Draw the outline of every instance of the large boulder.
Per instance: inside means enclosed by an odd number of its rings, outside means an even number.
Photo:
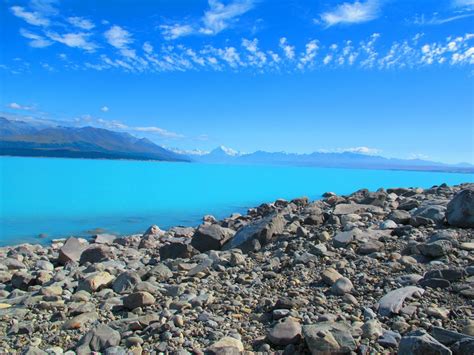
[[[302,330],[304,339],[312,355],[327,354],[345,354],[355,350],[357,346],[351,332],[351,328],[347,323],[341,322],[333,322],[328,321],[324,322],[320,322],[312,325],[305,325]]]
[[[408,334],[401,339],[399,346],[398,354],[401,355],[424,354],[443,355],[450,355],[452,354],[451,350],[423,331],[418,330]]]
[[[447,207],[446,216],[448,223],[453,226],[464,228],[474,228],[474,189],[467,189],[461,191],[457,194],[454,197],[449,203]]]
[[[224,245],[223,249],[226,250],[237,248],[241,249],[244,253],[253,250],[254,241],[256,241],[262,245],[267,244],[274,236],[283,232],[286,223],[284,217],[278,213],[274,213],[266,217],[242,227],[229,242]]]
[[[192,239],[191,244],[193,247],[201,252],[205,252],[211,250],[220,250],[225,243],[234,236],[235,232],[228,228],[224,228],[219,225],[215,224],[204,224],[199,226],[194,235]]]
[[[80,257],[79,261],[81,265],[82,265],[88,262],[91,263],[97,263],[113,259],[114,255],[110,247],[106,245],[102,244],[98,244],[96,245],[92,245],[83,251]]]
[[[101,324],[96,327],[85,334],[78,344],[76,351],[77,354],[89,354],[93,351],[99,352],[111,347],[119,345],[121,337],[119,332],[106,325]]]
[[[115,292],[120,294],[124,293],[128,293],[132,291],[135,287],[135,286],[141,282],[141,278],[140,277],[137,273],[130,271],[126,271],[119,275],[114,281],[112,287]]]
[[[87,244],[73,237],[67,239],[63,246],[59,249],[58,258],[59,263],[64,264],[64,265],[68,263],[74,262],[78,262],[80,258],[83,251],[87,248]]]
[[[288,317],[283,320],[276,323],[269,332],[267,336],[268,340],[273,344],[277,345],[282,346],[299,342],[301,338],[302,327],[298,321],[292,317]]]
[[[128,308],[128,309],[132,310],[136,308],[141,307],[152,305],[154,304],[156,300],[155,300],[154,296],[150,294],[151,293],[144,291],[140,291],[142,292],[136,292],[129,295],[124,298],[123,301],[124,307]]]
[[[194,255],[198,253],[198,252],[193,246],[188,243],[176,242],[172,242],[174,243],[169,243],[162,246],[159,250],[161,260],[181,258],[190,258]]]

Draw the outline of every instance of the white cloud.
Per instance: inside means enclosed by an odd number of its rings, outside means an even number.
[[[24,37],[30,40],[28,44],[32,47],[35,48],[42,48],[47,47],[53,44],[53,42],[45,38],[44,37],[28,31],[24,29],[20,29],[20,34]]]
[[[31,12],[20,6],[12,6],[10,9],[16,17],[18,17],[22,19],[28,23],[32,25],[39,26],[48,26],[51,22],[40,13],[38,12]]]
[[[305,66],[312,65],[317,54],[317,52],[319,48],[318,41],[316,40],[312,40],[306,44],[306,49],[303,55],[302,55],[298,64],[298,68],[303,69]]]
[[[294,59],[295,55],[295,47],[288,44],[287,38],[283,37],[279,39],[279,43],[281,49],[282,49],[287,59],[291,60]]]
[[[371,155],[379,154],[381,151],[381,150],[374,148],[367,147],[365,146],[360,146],[362,147],[357,147],[342,149],[343,152],[349,152],[362,154]]]
[[[201,33],[209,35],[215,35],[229,27],[236,18],[244,14],[253,8],[254,4],[254,0],[236,0],[226,5],[217,0],[209,0],[210,9],[205,12],[203,19],[203,27],[199,29]]]
[[[339,24],[354,24],[367,22],[375,19],[379,16],[380,8],[379,0],[368,0],[364,2],[356,1],[353,3],[344,3],[338,6],[334,10],[323,13],[320,17],[322,22],[328,27]]]
[[[72,25],[85,30],[90,30],[94,28],[95,26],[90,20],[80,17],[70,17],[66,20]]]
[[[142,47],[142,48],[146,53],[151,54],[153,51],[153,47],[149,42],[145,42]]]
[[[436,12],[430,19],[426,18],[424,14],[420,16],[416,16],[413,22],[416,25],[422,26],[429,25],[441,25],[455,21],[467,18],[473,17],[474,13],[455,14],[451,16],[445,17],[440,17]]]
[[[34,109],[35,108],[31,106],[27,106],[19,104],[15,102],[13,102],[7,105],[7,107],[11,109],[18,110],[26,111],[30,111]]]
[[[108,106],[104,106],[99,109],[103,112],[108,112],[109,111],[109,107]]]
[[[93,52],[98,46],[94,43],[89,41],[88,38],[92,35],[89,33],[80,32],[76,33],[70,33],[60,34],[53,32],[47,32],[46,35],[52,40],[70,47],[75,48],[79,48],[89,52]]]
[[[474,7],[474,0],[453,0],[453,5],[456,7]]]
[[[173,132],[169,131],[159,127],[150,126],[148,127],[131,127],[130,129],[134,131],[141,132],[151,133],[159,135],[166,138],[183,138],[184,136],[180,134]]]
[[[179,24],[175,24],[173,25],[161,25],[160,28],[161,28],[163,37],[167,40],[173,40],[183,36],[191,35],[194,31],[193,27],[190,25],[185,24],[183,25]]]
[[[117,25],[114,25],[108,30],[104,33],[106,39],[109,44],[118,49],[126,49],[129,44],[133,43],[133,39],[131,34],[128,31]]]

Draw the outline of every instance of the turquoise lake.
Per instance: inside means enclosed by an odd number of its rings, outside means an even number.
[[[71,236],[87,236],[92,229],[100,228],[111,233],[124,234],[141,233],[154,223],[164,229],[175,225],[194,226],[199,224],[203,215],[212,214],[218,218],[223,218],[234,212],[244,213],[248,208],[280,198],[290,199],[304,195],[316,200],[326,191],[347,194],[361,188],[375,190],[381,187],[429,187],[443,183],[452,184],[474,181],[473,174],[371,170],[335,169],[300,167],[206,165],[191,163],[173,163],[125,161],[0,157],[0,245],[6,245],[26,242],[47,243],[50,239]]]

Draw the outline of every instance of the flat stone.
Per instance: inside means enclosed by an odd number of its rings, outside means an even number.
[[[84,290],[88,292],[95,292],[106,286],[110,285],[114,279],[112,275],[105,271],[103,272],[98,272],[90,274],[83,279],[84,280],[79,281],[78,290]]]
[[[338,271],[332,268],[328,268],[323,271],[321,275],[322,281],[326,283],[327,285],[331,286],[339,279],[343,277]]]
[[[84,335],[84,336],[79,342],[76,351],[79,354],[88,353],[86,352],[96,351],[100,352],[110,347],[118,346],[120,342],[121,337],[119,332],[106,325],[99,325]]]
[[[363,213],[366,212],[378,214],[382,214],[383,213],[383,209],[379,207],[373,205],[363,204],[338,204],[335,208],[333,213],[336,215],[357,214]]]
[[[135,287],[138,284],[142,281],[140,277],[137,273],[129,271],[127,271],[122,273],[115,279],[113,283],[112,288],[115,292],[120,294],[132,292]]]
[[[341,277],[333,284],[331,288],[331,292],[336,295],[340,295],[341,296],[347,293],[350,293],[353,289],[353,285],[351,281],[347,278],[345,277]]]
[[[403,307],[403,303],[406,298],[415,296],[416,295],[421,296],[425,291],[421,288],[413,286],[408,286],[391,291],[381,298],[379,302],[379,306],[378,313],[383,316],[388,316],[392,314],[398,314]]]
[[[448,254],[452,249],[452,244],[450,241],[446,240],[439,240],[437,241],[418,245],[418,248],[421,254],[428,257],[436,258],[444,256]]]
[[[224,244],[234,236],[235,232],[228,228],[224,228],[219,225],[215,224],[203,224],[198,227],[191,241],[191,244],[193,247],[201,252],[205,252],[211,250],[220,250]]]
[[[244,351],[244,347],[241,341],[232,337],[224,337],[219,340],[212,345],[207,349],[211,354],[218,355],[228,355],[239,354]]]
[[[110,234],[97,234],[94,238],[94,242],[97,244],[105,244],[112,245],[117,238],[117,236]]]
[[[301,335],[302,329],[300,323],[296,320],[291,317],[288,317],[283,320],[276,323],[269,332],[267,336],[268,339],[272,344],[280,346],[297,343],[301,339]]]

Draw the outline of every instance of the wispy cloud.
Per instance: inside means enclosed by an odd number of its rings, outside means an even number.
[[[428,18],[423,14],[414,18],[413,23],[416,25],[424,26],[425,25],[440,25],[459,20],[472,17],[474,16],[474,12],[470,12],[472,13],[455,14],[451,16],[444,17],[440,17],[438,13],[433,14],[430,18]]]
[[[53,42],[40,35],[33,33],[22,28],[20,31],[21,36],[22,36],[30,40],[28,44],[32,47],[35,48],[42,48],[47,47],[53,44]]]
[[[338,6],[332,10],[321,14],[319,19],[314,22],[321,23],[328,27],[340,24],[354,24],[367,22],[375,19],[379,16],[380,10],[380,4],[378,0],[368,0],[364,2],[356,1],[353,3],[346,2]]]
[[[84,30],[90,30],[94,28],[96,26],[90,20],[80,17],[76,17],[69,17],[67,20],[68,22],[74,26]]]
[[[110,111],[109,110],[109,107],[107,106],[102,106],[100,110],[105,113],[106,112]]]
[[[180,25],[182,24],[175,24],[171,25],[161,25],[160,28],[161,28],[163,37],[167,40],[172,40],[185,36],[192,34],[196,30],[190,25],[186,24]]]
[[[7,107],[11,109],[25,111],[29,111],[34,110],[34,107],[32,106],[22,105],[15,102],[12,102],[8,104]]]
[[[73,33],[68,33],[60,34],[49,30],[46,34],[48,38],[56,42],[61,43],[69,47],[82,49],[89,52],[93,52],[98,46],[94,43],[88,40],[92,33],[81,32]]]
[[[107,41],[110,45],[118,49],[122,56],[132,59],[136,59],[136,50],[128,48],[134,41],[132,34],[128,31],[118,25],[114,25],[108,30],[104,34]]]
[[[173,40],[182,37],[194,34],[211,35],[215,35],[223,31],[231,26],[238,21],[238,18],[249,11],[254,7],[255,0],[234,0],[227,4],[217,0],[208,0],[209,9],[205,11],[203,17],[198,21],[188,23],[180,22],[182,23],[166,24],[160,26],[163,37],[167,40]]]
[[[214,35],[228,28],[237,17],[244,14],[253,8],[254,4],[254,0],[237,0],[225,5],[221,2],[216,0],[209,0],[210,9],[205,12],[203,19],[203,27],[201,27],[200,32],[204,34]]]
[[[49,26],[50,22],[48,18],[45,17],[39,12],[34,11],[34,12],[26,10],[24,7],[18,6],[12,6],[10,9],[15,16],[20,18],[27,22],[28,23],[35,26]]]
[[[325,153],[354,153],[368,155],[376,155],[381,153],[382,152],[380,149],[363,146],[358,146],[360,147],[341,148],[327,149],[321,149],[316,152]]]
[[[80,118],[79,121],[84,121],[88,124],[94,124],[107,129],[127,131],[128,132],[134,132],[147,133],[159,136],[165,138],[174,138],[172,139],[184,138],[184,135],[167,130],[160,127],[152,126],[145,126],[137,127],[128,125],[116,120],[105,120],[100,118],[96,119],[89,115],[85,115]]]

